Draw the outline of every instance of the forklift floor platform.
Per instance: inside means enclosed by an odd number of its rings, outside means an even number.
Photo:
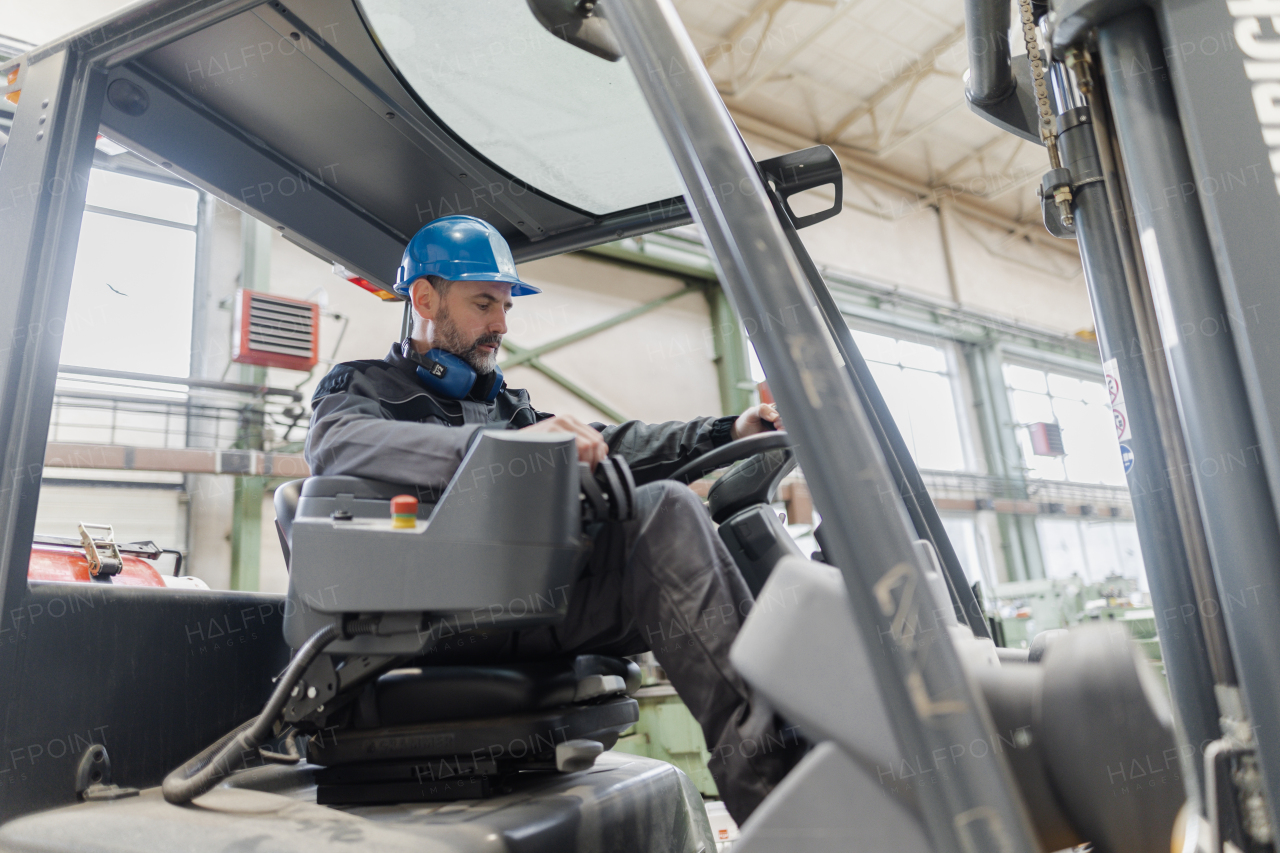
[[[157,786],[127,799],[85,803],[19,818],[0,827],[0,852],[121,853],[125,851],[271,851],[275,853],[320,853],[361,849],[392,853],[423,853],[581,851],[641,850],[656,853],[694,853],[716,849],[700,795],[688,778],[669,763],[606,751],[589,771],[525,774],[514,783],[514,791],[482,800],[334,808],[315,804],[314,766],[268,767],[246,770],[186,807],[166,804]]]

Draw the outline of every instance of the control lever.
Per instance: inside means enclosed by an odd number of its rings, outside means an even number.
[[[618,456],[608,456],[592,471],[586,463],[580,463],[581,489],[585,520],[589,522],[618,521],[628,521],[635,517],[635,482],[626,460]]]

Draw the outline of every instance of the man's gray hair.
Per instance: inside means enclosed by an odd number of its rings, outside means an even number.
[[[437,275],[430,274],[422,277],[426,279],[430,286],[434,288],[438,295],[443,298],[454,283],[453,281]],[[420,324],[424,322],[416,311],[411,311],[411,322],[416,335]],[[421,280],[421,278],[413,283],[415,284]]]
[[[425,277],[440,296],[444,296],[447,292],[454,282],[443,277],[430,274]]]

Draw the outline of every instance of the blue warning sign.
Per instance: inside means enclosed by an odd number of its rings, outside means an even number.
[[[1125,474],[1129,473],[1134,463],[1134,455],[1132,449],[1128,443],[1121,443],[1119,446],[1124,470]]]

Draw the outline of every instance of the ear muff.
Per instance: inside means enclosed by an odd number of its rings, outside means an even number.
[[[426,353],[415,356],[418,363],[416,373],[419,379],[428,390],[452,399],[463,399],[470,393],[477,380],[476,371],[464,360],[455,354],[439,349],[431,349]],[[486,403],[493,401],[503,386],[503,377],[500,368],[495,367],[491,385],[483,399]]]

